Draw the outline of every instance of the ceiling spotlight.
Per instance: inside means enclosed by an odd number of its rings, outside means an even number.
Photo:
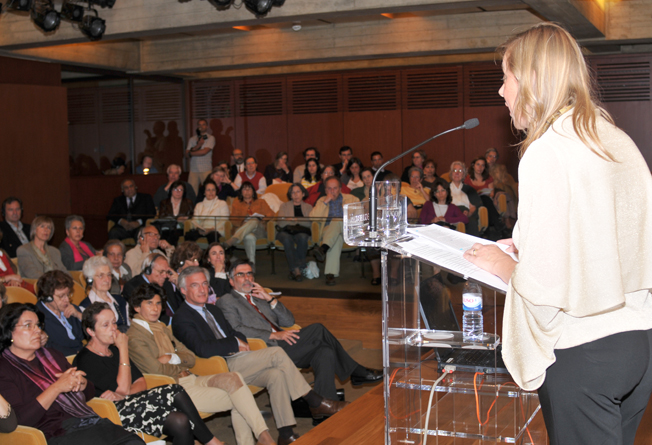
[[[84,35],[85,35],[92,41],[96,41],[101,39],[106,29],[105,22],[103,19],[89,15],[84,16],[80,25],[80,29]]]
[[[112,8],[114,5],[116,0],[90,0],[90,3],[93,4],[97,5],[102,8]]]
[[[255,14],[258,19],[264,16],[270,11],[273,6],[282,6],[286,0],[244,0],[246,8]]]
[[[84,14],[84,7],[76,4],[66,2],[62,6],[61,13],[62,17],[67,20],[75,22],[81,22]]]
[[[7,3],[6,7],[14,10],[27,11],[29,11],[32,7],[32,5],[34,0],[11,0]]]
[[[212,4],[213,3],[218,7],[227,7],[231,5],[232,4],[234,0],[212,0]]]
[[[61,18],[59,13],[55,10],[51,0],[37,0],[34,4],[31,13],[31,17],[36,25],[46,32],[54,31],[59,26]]]

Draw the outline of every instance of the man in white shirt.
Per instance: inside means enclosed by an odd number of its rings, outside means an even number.
[[[131,269],[134,277],[141,273],[143,261],[151,253],[159,253],[169,258],[174,251],[174,246],[172,246],[166,241],[161,239],[158,231],[155,226],[145,226],[139,231],[137,239],[137,245],[126,253],[125,258],[125,262]]]
[[[208,134],[208,122],[204,119],[200,119],[198,122],[197,134],[192,136],[188,143],[186,151],[186,157],[190,158],[190,166],[188,182],[197,194],[200,186],[212,170],[212,151],[215,146],[215,139],[213,135]]]

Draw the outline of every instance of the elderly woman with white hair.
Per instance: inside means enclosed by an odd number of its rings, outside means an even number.
[[[62,263],[60,250],[48,244],[54,233],[54,225],[52,219],[46,216],[37,216],[32,222],[30,232],[30,243],[23,245],[17,249],[18,266],[24,278],[35,279],[39,278],[44,273],[53,270],[59,270],[66,271],[66,266]]]
[[[95,249],[89,244],[83,241],[85,226],[85,222],[83,217],[78,215],[70,215],[65,220],[65,228],[67,236],[59,247],[61,255],[62,262],[66,268],[71,271],[81,271],[85,260],[96,255]]]
[[[83,273],[87,281],[91,284],[91,289],[87,297],[79,305],[82,310],[86,308],[95,302],[103,302],[109,305],[115,316],[118,328],[122,332],[126,332],[130,326],[129,313],[129,306],[126,300],[119,294],[110,294],[113,276],[112,271],[113,268],[111,263],[106,257],[100,256],[94,256],[85,262],[83,268]]]

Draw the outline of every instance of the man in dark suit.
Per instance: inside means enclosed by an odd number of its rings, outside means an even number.
[[[235,148],[232,152],[233,165],[231,165],[229,173],[230,180],[234,181],[238,174],[245,171],[244,155],[241,149]]]
[[[109,231],[108,239],[123,239],[135,237],[140,227],[143,226],[148,218],[152,218],[157,214],[151,194],[137,193],[137,188],[134,181],[130,179],[126,179],[122,183],[121,187],[123,195],[115,198],[109,211],[107,219],[114,222],[115,226]]]
[[[160,253],[152,253],[147,256],[143,262],[143,269],[142,273],[134,277],[124,285],[122,296],[126,301],[130,302],[131,295],[140,285],[152,283],[156,284],[164,289],[165,293],[165,299],[164,306],[159,319],[166,324],[169,325],[173,315],[178,309],[183,302],[183,298],[175,284],[168,279],[175,273],[170,269],[167,258]]]
[[[22,213],[22,201],[16,197],[7,197],[2,204],[2,213],[4,221],[0,222],[0,229],[2,232],[2,239],[0,243],[0,248],[4,249],[11,258],[15,258],[17,248],[24,244],[29,243],[30,237],[30,225],[21,223]]]
[[[341,162],[333,165],[336,171],[335,174],[339,177],[345,174],[349,166],[350,162],[352,158],[352,151],[351,147],[347,146],[342,146],[339,151],[339,157]]]
[[[383,372],[363,367],[350,357],[337,339],[320,323],[311,324],[299,330],[282,330],[295,324],[295,320],[291,312],[280,302],[268,294],[259,284],[254,282],[254,269],[248,261],[239,260],[234,262],[229,272],[230,283],[233,288],[231,292],[220,297],[216,304],[223,312],[227,320],[234,328],[248,337],[263,339],[268,345],[281,347],[293,361],[296,366],[303,368],[312,367],[315,374],[314,390],[325,397],[335,399],[337,396],[334,378],[336,374],[342,381],[350,377],[353,385],[376,382],[383,378]]]
[[[173,334],[185,345],[197,355],[204,358],[218,355],[225,358],[230,370],[241,374],[247,384],[266,387],[269,393],[271,405],[279,432],[278,445],[285,445],[295,441],[298,436],[293,432],[292,427],[296,422],[291,407],[291,401],[303,397],[310,407],[313,417],[320,418],[334,414],[343,408],[348,403],[326,399],[312,390],[285,352],[281,348],[273,347],[251,352],[245,335],[233,329],[219,308],[213,305],[207,304],[210,278],[207,269],[193,266],[185,269],[179,274],[178,285],[186,300],[175,314],[172,321]]]
[[[66,273],[58,269],[44,273],[38,280],[38,296],[37,309],[44,315],[44,331],[48,337],[46,346],[57,350],[67,356],[77,354],[83,347],[84,336],[81,321],[82,315],[81,310],[70,302],[73,286],[73,279]]]

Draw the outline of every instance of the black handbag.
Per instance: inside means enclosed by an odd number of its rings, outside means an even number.
[[[291,225],[287,225],[281,228],[280,226],[276,225],[277,232],[285,232],[291,235],[301,234],[311,235],[311,231],[310,228],[304,226],[299,224],[295,224]]]

